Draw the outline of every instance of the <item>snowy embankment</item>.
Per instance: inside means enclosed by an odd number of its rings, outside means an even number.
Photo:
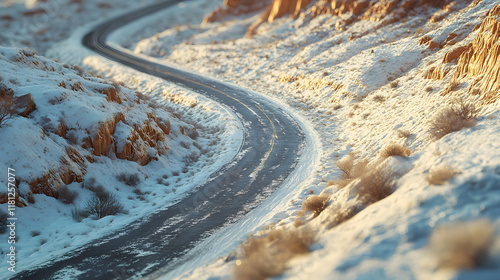
[[[498,40],[500,35],[500,8],[496,0],[464,1],[411,5],[402,0],[391,6],[361,6],[361,14],[352,15],[351,10],[337,7],[333,17],[328,3],[314,1],[293,19],[283,18],[255,26],[254,37],[244,38],[249,26],[258,21],[259,16],[227,16],[224,22],[172,28],[137,43],[134,52],[159,58],[170,64],[177,64],[281,100],[302,113],[312,123],[322,138],[321,164],[310,183],[297,186],[292,195],[283,196],[279,206],[266,212],[269,218],[261,231],[249,230],[257,235],[238,251],[193,271],[189,266],[183,278],[195,279],[220,278],[257,279],[274,275],[286,278],[331,279],[339,278],[442,279],[496,279],[500,265],[499,231],[500,227],[500,146],[496,140],[500,135]],[[227,237],[224,241],[234,244],[234,239]]]
[[[16,223],[16,272],[27,269],[62,255],[168,206],[194,187],[204,182],[210,175],[232,159],[239,149],[243,135],[242,126],[232,112],[197,94],[150,76],[133,71],[92,54],[80,45],[81,35],[96,23],[90,23],[78,28],[85,17],[79,13],[69,25],[57,21],[43,25],[60,41],[75,32],[66,42],[56,43],[57,50],[47,51],[55,43],[36,36],[29,42],[1,41],[7,45],[35,46],[61,61],[82,66],[71,66],[44,58],[27,49],[0,48],[0,85],[3,108],[11,108],[10,103],[14,104],[15,112],[8,110],[10,118],[0,129],[2,140],[0,147],[1,168],[14,167],[18,181]],[[25,13],[36,8],[56,17],[62,17],[75,6],[97,18],[136,7],[136,1],[120,1],[115,9],[110,7],[113,3],[100,7],[96,1],[68,4],[65,9],[48,9],[58,1],[44,1],[25,6],[19,2],[5,8],[3,19],[8,29],[2,35],[18,35],[31,36],[34,31],[29,28],[31,21],[25,21],[25,16],[12,19],[5,14]],[[100,213],[89,213],[89,202],[93,198],[114,197],[117,213],[100,218]],[[7,248],[2,246],[0,254],[5,256]],[[5,270],[0,273],[4,279],[9,272]],[[6,196],[3,190],[0,198],[6,202]]]

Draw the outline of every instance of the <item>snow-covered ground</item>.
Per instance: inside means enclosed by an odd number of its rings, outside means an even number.
[[[201,98],[175,86],[167,85],[160,80],[114,67],[119,74],[113,78],[128,78],[133,75],[142,82],[135,87],[145,93],[144,97],[131,90],[78,71],[41,57],[31,57],[32,53],[18,49],[1,48],[2,84],[14,91],[14,98],[31,93],[37,108],[26,118],[19,116],[9,121],[8,125],[1,128],[2,144],[0,149],[3,169],[14,168],[19,182],[19,195],[27,207],[18,207],[16,213],[18,220],[16,230],[17,238],[18,271],[35,265],[75,249],[98,237],[113,231],[172,203],[193,187],[205,181],[210,174],[232,159],[238,150],[243,136],[241,126],[232,114],[212,101]],[[132,136],[130,130],[136,122],[141,130],[149,121],[153,128],[160,132],[156,151],[152,148],[146,148],[156,158],[144,166],[135,160],[117,159],[114,154],[94,156],[96,147],[85,147],[85,138],[94,136],[104,123],[114,118],[118,114],[124,114],[124,121],[119,121],[112,136],[118,153]],[[97,220],[88,218],[79,223],[72,218],[72,209],[84,207],[88,199],[99,185],[116,196],[124,208],[126,213]],[[53,197],[64,183],[70,191],[79,194],[70,205]],[[101,88],[117,87],[122,104],[106,100]],[[152,114],[169,126],[169,134],[160,137],[162,132],[150,118]],[[60,182],[58,176],[66,167],[78,178],[67,182]],[[119,180],[122,173],[138,176],[138,182],[130,184]],[[37,180],[48,174],[50,179],[47,184]],[[60,132],[61,123],[65,124],[67,131],[63,136]],[[75,84],[81,84],[81,89],[71,89]],[[1,254],[6,255],[6,249],[2,245]]]
[[[254,211],[245,221],[254,221],[247,234],[256,233],[260,227],[274,223],[293,232],[297,212],[311,192],[329,196],[328,206],[318,218],[307,217],[304,227],[313,228],[317,240],[311,247],[312,253],[292,260],[281,278],[302,279],[387,279],[449,279],[455,277],[462,279],[495,279],[499,275],[500,257],[498,234],[500,227],[500,185],[498,151],[500,105],[487,97],[495,94],[474,90],[482,80],[474,76],[453,78],[458,62],[442,63],[446,54],[473,41],[478,35],[478,28],[485,16],[499,2],[491,0],[471,2],[463,1],[445,9],[431,7],[418,10],[411,16],[387,25],[365,20],[358,20],[341,30],[334,29],[340,17],[328,15],[311,16],[310,9],[296,19],[284,18],[260,26],[253,38],[244,38],[245,31],[258,17],[240,16],[221,23],[185,26],[168,29],[136,44],[128,43],[134,52],[147,55],[259,92],[287,103],[313,123],[321,139],[321,162],[311,181],[296,186],[292,195],[283,193],[281,204],[266,209],[266,220],[259,216],[264,212]],[[487,256],[487,261],[475,270],[458,272],[452,269],[441,269],[435,243],[429,245],[432,232],[439,232],[442,225],[472,221],[487,218],[497,232]],[[363,187],[362,179],[355,179],[343,189],[338,182],[343,173],[337,166],[339,159],[348,157],[350,152],[371,162],[366,173],[381,166],[394,171],[396,191],[384,200],[367,206],[361,200],[357,190]],[[476,125],[436,139],[436,120],[443,120],[442,111],[457,104],[459,99],[480,109]],[[187,272],[181,279],[230,279],[233,275],[233,268],[246,259],[224,258],[195,270],[188,266],[184,268]],[[327,230],[323,223],[334,216],[335,209],[345,210],[353,207],[362,210],[349,221]],[[411,149],[410,156],[385,157],[382,152],[393,143]],[[436,186],[430,177],[440,168],[453,170],[451,179]],[[441,239],[460,247],[468,246],[459,243],[473,238],[458,223],[456,231],[466,232],[462,237],[446,236]],[[431,15],[451,11],[442,21],[429,21]],[[430,78],[435,69],[448,73],[442,78]],[[224,241],[230,243],[235,241],[226,235]],[[428,41],[440,46],[435,48]]]

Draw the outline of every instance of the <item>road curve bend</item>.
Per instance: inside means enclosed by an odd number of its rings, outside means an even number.
[[[82,39],[83,45],[103,56],[137,70],[183,86],[211,98],[236,112],[243,122],[249,124],[245,129],[245,135],[240,152],[234,160],[212,175],[206,183],[195,188],[179,202],[144,219],[68,254],[37,267],[18,273],[13,279],[58,279],[67,277],[81,279],[124,279],[144,277],[163,267],[174,267],[184,261],[182,256],[211,233],[240,218],[257,206],[265,198],[272,194],[295,168],[306,142],[302,129],[290,115],[267,100],[240,90],[235,87],[218,81],[151,62],[113,48],[106,44],[106,37],[113,31],[137,19],[181,2],[181,0],[171,0],[149,6],[98,25]]]

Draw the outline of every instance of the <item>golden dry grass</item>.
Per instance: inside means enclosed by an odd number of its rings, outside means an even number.
[[[351,207],[343,208],[337,205],[329,207],[324,213],[327,215],[327,218],[325,219],[327,228],[332,228],[341,224],[345,222],[353,217],[362,210],[358,207]]]
[[[366,159],[360,159],[356,160],[354,153],[349,153],[346,157],[337,162],[337,166],[343,173],[340,179],[334,182],[340,190],[341,189],[347,186],[350,182],[366,173],[368,162]]]
[[[488,220],[481,219],[481,220],[438,226],[431,235],[429,246],[437,260],[437,265],[439,268],[458,269],[471,269],[480,266],[487,259],[489,249],[493,241],[494,228]]]
[[[382,158],[386,158],[396,156],[405,157],[411,155],[411,151],[410,149],[399,144],[395,144],[393,143],[383,148],[381,152],[381,156]]]
[[[363,176],[361,177],[360,186],[357,190],[357,194],[358,194],[365,205],[369,205],[381,200],[392,194],[395,188],[395,174],[391,171],[386,168],[382,167],[378,167],[368,172]]]
[[[454,132],[461,130],[461,129],[474,126],[476,124],[476,120],[479,113],[479,108],[476,107],[474,103],[464,101],[463,99],[460,99],[453,101],[452,106],[443,111],[434,118],[431,122],[431,126],[430,133],[435,139],[439,139],[448,134]]]
[[[430,170],[430,171],[426,178],[427,182],[431,185],[441,185],[445,183],[447,181],[455,176],[456,172],[455,170],[448,166],[441,166],[443,167],[438,167]]]
[[[313,240],[313,235],[309,232],[305,230],[290,230],[286,231],[281,229],[275,229],[270,231],[267,235],[260,237],[251,237],[241,246],[241,255],[236,262],[236,266],[234,267],[233,274],[235,280],[262,280],[282,274],[286,267],[288,261],[296,256],[308,253],[311,244]]]

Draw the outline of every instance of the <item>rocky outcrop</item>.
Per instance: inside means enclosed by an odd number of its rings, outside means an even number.
[[[445,63],[449,63],[453,61],[463,54],[464,52],[468,51],[469,47],[470,46],[462,46],[453,49],[445,54],[442,63],[447,64]]]
[[[458,68],[454,76],[455,80],[467,77],[478,77],[473,86],[478,87],[483,97],[488,97],[487,102],[495,102],[498,98],[498,92],[500,89],[500,5],[497,5],[486,14],[485,18],[477,28],[478,35],[462,54],[458,57]]]
[[[122,104],[122,102],[115,87],[111,86],[111,87],[103,89],[97,89],[97,91],[105,95],[108,102],[115,102],[119,104]]]
[[[257,1],[253,0],[224,0],[223,6],[219,7],[213,11],[204,18],[203,23],[206,23],[220,21],[229,16],[235,16],[252,13],[263,9],[267,7],[271,2],[270,0]]]
[[[70,184],[74,182],[83,182],[84,176],[86,172],[87,161],[85,159],[76,149],[70,147],[66,147],[66,155],[60,159],[59,168],[47,171],[43,176],[32,180],[29,183],[31,194],[44,194],[56,198],[58,194],[57,189],[62,186]]]
[[[149,113],[148,115],[149,119],[140,126],[136,123],[131,127],[125,127],[127,134],[126,138],[122,135],[116,137],[125,138],[115,143],[116,155],[118,159],[124,159],[137,162],[142,165],[148,164],[157,155],[166,153],[167,147],[164,142],[166,133],[161,127],[167,128],[167,125],[163,122],[159,121],[154,113]],[[150,155],[149,148],[154,149],[156,155]],[[118,125],[127,126],[127,125],[123,123]]]
[[[347,18],[341,19],[335,28],[341,29],[344,26],[361,19],[365,20],[378,21],[383,25],[398,21],[411,14],[412,10],[418,7],[425,6],[430,6],[440,8],[439,12],[431,16],[430,21],[437,22],[443,19],[451,12],[455,10],[456,1],[436,0],[437,1],[427,0],[320,0],[273,0],[271,3],[267,4],[267,8],[256,22],[250,26],[247,35],[252,35],[258,26],[264,22],[272,22],[281,17],[289,15],[296,17],[309,6],[311,6],[307,13],[313,17],[323,14],[330,14],[339,16],[346,14],[351,15]],[[204,22],[211,22],[220,20],[229,14],[242,14],[238,11],[254,11],[262,8],[262,4],[268,1],[234,0],[225,0],[224,5],[211,13],[206,17]]]
[[[17,114],[21,116],[26,117],[37,108],[32,95],[29,92],[28,94],[13,98],[13,109]]]

